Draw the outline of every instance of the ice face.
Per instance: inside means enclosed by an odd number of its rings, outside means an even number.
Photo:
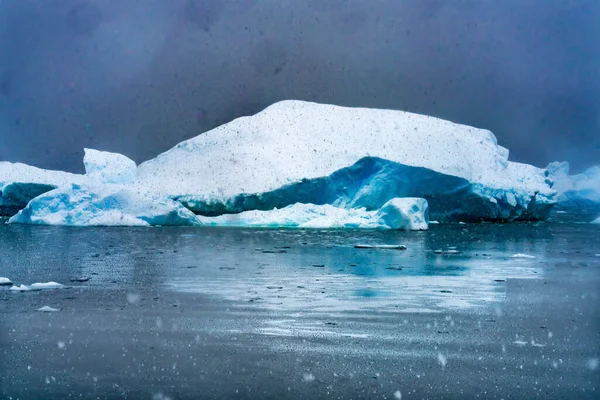
[[[480,184],[474,184],[465,179],[418,167],[412,167],[374,157],[365,157],[349,167],[336,171],[329,176],[295,182],[269,192],[258,194],[240,194],[227,198],[194,195],[176,196],[177,200],[196,213],[207,216],[241,212],[249,210],[269,210],[275,208],[282,208],[294,203],[331,204],[337,207],[348,208],[364,207],[368,210],[376,210],[391,199],[401,197],[414,197],[425,198],[428,202],[432,219],[440,221],[468,221],[530,219],[545,218],[553,203],[540,195],[540,202],[532,201],[536,194],[524,190],[493,188]]]
[[[86,148],[83,162],[85,168],[86,174],[89,178],[101,183],[116,184],[131,184],[135,182],[136,178],[136,171],[137,167],[134,161],[121,154],[95,150]]]
[[[180,204],[169,199],[156,197],[133,188],[121,185],[107,185],[89,187],[76,185],[56,189],[35,198],[22,210],[10,219],[8,223],[86,226],[115,226],[119,225],[138,226],[167,225],[200,225],[193,213],[185,208]]]
[[[554,183],[553,188],[557,190],[558,194],[557,199],[560,204],[567,207],[577,207],[600,206],[600,166],[591,167],[581,174],[569,175],[569,164],[565,162],[555,162],[550,164],[547,168],[549,172],[549,177]]]
[[[207,216],[258,209],[265,210],[297,203],[330,204],[347,208],[364,206],[369,210],[378,209],[393,197],[422,197],[428,199],[433,218],[444,220],[460,219],[491,220],[534,219],[545,218],[553,203],[554,191],[549,187],[544,170],[508,161],[508,151],[499,145],[491,132],[421,115],[397,111],[338,107],[298,101],[284,101],[273,105],[257,115],[238,119],[187,141],[138,167],[138,183],[177,199],[196,212]]]
[[[227,214],[216,217],[198,217],[203,224],[209,226],[227,226],[273,228],[318,228],[322,229],[337,228],[370,229],[428,230],[428,206],[426,200],[415,198],[397,198],[389,201],[378,211],[368,211],[364,208],[354,208],[350,209],[335,207],[331,205],[320,205],[297,203],[283,208],[266,211],[247,211],[237,214]]]

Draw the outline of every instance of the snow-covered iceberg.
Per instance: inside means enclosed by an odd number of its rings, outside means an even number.
[[[254,210],[271,210],[297,203],[328,204],[343,208],[365,207],[369,211],[376,210],[395,197],[419,197],[428,200],[432,218],[441,221],[457,220],[466,221],[532,219],[546,218],[553,204],[555,192],[550,188],[546,170],[508,161],[508,150],[500,146],[491,132],[431,117],[399,111],[342,107],[295,101],[284,101],[272,105],[257,115],[240,118],[184,142],[138,167],[137,183],[179,201],[197,214],[210,216]]]
[[[30,201],[25,208],[9,219],[9,223],[85,226],[117,226],[121,225],[134,226],[177,225],[191,226],[201,225],[194,214],[179,203],[167,198],[159,197],[139,190],[139,188],[110,184],[90,186],[74,185],[59,188],[43,194]]]
[[[69,185],[73,183],[81,183],[85,180],[85,176],[59,171],[46,170],[20,163],[0,162],[0,216],[9,216],[13,215],[25,207],[30,200],[44,193],[54,189],[60,186]]]
[[[364,208],[339,208],[328,204],[324,205],[305,204],[299,203],[282,208],[268,211],[247,211],[237,214],[226,214],[216,217],[197,217],[203,224],[209,226],[222,226],[276,228],[322,228],[383,229],[414,230],[428,230],[428,206],[426,200],[415,198],[397,198],[389,201],[380,209],[376,211],[368,211]]]
[[[553,187],[558,193],[557,200],[560,205],[566,207],[600,207],[600,166],[595,166],[588,169],[581,174],[569,175],[570,170],[570,166],[568,162],[553,162],[547,168],[550,178],[554,183]]]

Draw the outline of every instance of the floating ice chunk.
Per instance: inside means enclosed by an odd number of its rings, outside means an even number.
[[[135,226],[168,225],[200,225],[194,214],[175,201],[162,197],[156,197],[128,186],[107,184],[89,187],[77,185],[56,189],[35,198],[22,210],[10,219],[8,223],[85,226],[116,226],[120,225]]]
[[[591,222],[593,224],[600,224],[600,217],[596,219]]]
[[[227,214],[216,217],[197,217],[204,225],[217,226],[259,227],[318,228],[392,229],[407,230],[426,230],[428,226],[428,205],[424,199],[408,198],[401,199],[392,199],[386,203],[378,211],[368,211],[363,208],[350,209],[335,207],[331,205],[295,204],[283,208],[266,211],[248,211],[237,214]]]
[[[14,283],[8,278],[4,277],[0,277],[0,286],[12,285]]]
[[[578,206],[580,207],[600,205],[600,166],[595,166],[588,169],[581,174],[569,175],[570,167],[568,162],[554,162],[548,165],[547,170],[549,174],[549,178],[553,181],[553,188],[558,192],[557,199],[560,204],[566,206]]]
[[[393,393],[394,399],[398,400],[402,400],[402,395],[400,390],[397,390]]]
[[[47,306],[45,306],[38,309],[37,310],[37,311],[44,312],[57,312],[61,310]]]
[[[535,259],[536,257],[534,256],[521,253],[519,253],[512,255],[511,258],[532,259]]]
[[[458,250],[454,249],[448,249],[446,250],[440,249],[436,250],[434,250],[434,254],[443,255],[455,255],[462,254],[462,252]]]
[[[32,290],[28,287],[28,286],[21,284],[23,285],[17,286],[13,286],[9,289],[12,291],[16,291],[23,292]]]
[[[597,370],[600,365],[600,359],[593,357],[595,358],[590,358],[586,363],[586,365],[588,369],[593,371]]]
[[[90,178],[100,183],[117,184],[131,184],[135,182],[136,178],[136,173],[137,167],[134,161],[121,154],[95,150],[86,148],[83,160],[86,174]]]
[[[50,281],[51,282],[39,283],[34,283],[30,285],[30,289],[35,290],[39,290],[60,289],[65,287],[65,286],[61,284],[56,282]]]
[[[354,246],[354,248],[361,249],[381,249],[386,250],[384,249],[401,250],[406,250],[407,248],[406,246],[402,245],[378,245],[362,244],[358,244]]]
[[[313,382],[315,380],[315,376],[311,373],[304,373],[303,376],[303,381],[309,383],[309,382]]]
[[[438,353],[437,360],[438,358],[438,362],[441,366],[443,370],[444,369],[447,363],[447,357],[441,353]]]
[[[431,117],[399,111],[342,107],[297,101],[284,101],[272,105],[257,115],[240,118],[184,142],[138,167],[138,183],[178,199],[199,215],[215,215],[252,210],[269,210],[297,203],[330,204],[347,208],[364,207],[368,210],[380,209],[390,199],[400,197],[418,197],[427,199],[435,220],[504,220],[545,218],[554,202],[555,193],[549,186],[545,170],[508,161],[508,150],[500,146],[491,132]]]

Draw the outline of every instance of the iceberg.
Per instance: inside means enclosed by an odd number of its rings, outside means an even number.
[[[134,161],[121,154],[84,148],[84,165],[87,177],[94,181],[99,183],[116,184],[133,184],[136,179],[137,166]]]
[[[270,228],[318,228],[322,229],[335,228],[368,229],[428,230],[428,205],[426,200],[417,198],[396,198],[389,201],[377,211],[368,211],[364,208],[339,208],[328,204],[324,205],[305,204],[299,203],[282,208],[269,211],[263,211],[255,210],[242,212],[238,214],[226,214],[215,217],[205,217],[199,216],[198,218],[205,226],[224,226]]]
[[[414,197],[427,199],[432,218],[439,221],[530,220],[546,218],[555,202],[546,171],[532,166],[508,161],[508,150],[498,145],[495,137],[491,132],[431,117],[399,111],[343,107],[297,101],[282,101],[253,116],[240,118],[184,142],[137,167],[137,184],[178,201],[198,215],[211,216],[255,210],[281,209],[296,203],[334,206],[338,208],[364,208],[368,211],[378,210],[391,199],[399,197]]]
[[[592,221],[591,223],[594,224],[600,224],[600,217],[598,217],[598,218]]]
[[[11,216],[15,214],[26,206],[30,200],[42,194],[55,189],[60,186],[69,185],[73,183],[81,183],[85,180],[85,176],[59,171],[46,170],[20,163],[0,162],[0,216]]]
[[[59,225],[86,226],[146,226],[165,225],[192,226],[201,225],[194,214],[179,203],[167,198],[158,198],[135,188],[124,185],[100,185],[91,187],[74,184],[68,187],[62,187],[43,194],[30,201],[25,208],[9,219],[9,223]]]
[[[567,207],[585,207],[600,207],[600,166],[595,166],[588,169],[581,174],[569,175],[570,170],[570,166],[568,162],[552,162],[547,168],[550,178],[554,183],[553,187],[558,193],[557,200],[560,206]]]

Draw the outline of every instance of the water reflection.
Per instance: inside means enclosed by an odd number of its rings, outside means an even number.
[[[548,273],[547,258],[551,257],[554,264],[574,262],[567,251],[585,252],[581,237],[589,238],[592,227],[543,224],[483,225],[456,225],[435,226],[427,232],[282,230],[255,230],[212,228],[79,228],[3,225],[0,229],[0,275],[10,277],[16,284],[49,281],[55,281],[68,284],[72,278],[86,276],[91,278],[88,282],[72,284],[86,288],[161,290],[203,294],[236,302],[238,307],[288,311],[305,310],[324,313],[369,310],[380,312],[441,312],[449,308],[479,308],[504,299],[511,279],[539,278]],[[355,249],[356,244],[405,244],[408,250]],[[517,253],[533,255],[532,259],[510,258]],[[570,231],[556,238],[554,233],[557,229]]]

